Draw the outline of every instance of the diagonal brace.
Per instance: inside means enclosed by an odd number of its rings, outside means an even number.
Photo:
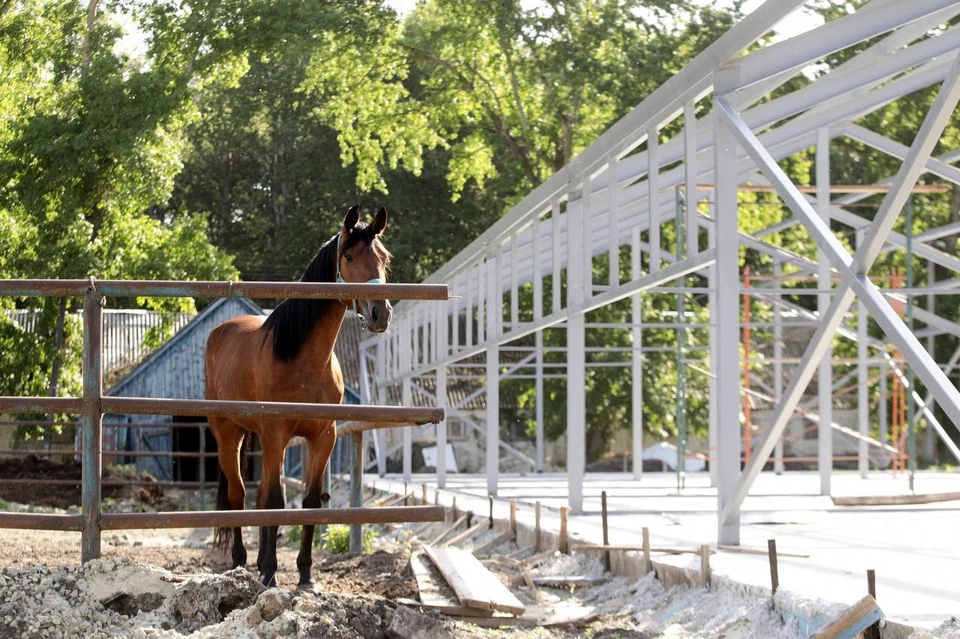
[[[722,527],[737,512],[751,485],[763,467],[813,375],[816,365],[824,355],[832,337],[857,294],[891,340],[903,353],[955,424],[960,424],[960,394],[915,337],[906,327],[866,275],[879,254],[887,236],[960,98],[960,58],[952,66],[918,133],[917,137],[867,233],[865,241],[852,258],[847,252],[825,222],[820,218],[729,103],[722,97],[716,98],[716,112],[730,122],[732,130],[756,163],[771,180],[786,203],[803,223],[843,277],[843,281],[817,329],[776,411],[766,435],[745,469],[737,486],[722,508],[719,519]]]

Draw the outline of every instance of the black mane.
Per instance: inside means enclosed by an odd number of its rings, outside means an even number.
[[[303,346],[314,327],[328,311],[333,300],[325,299],[294,299],[286,300],[277,306],[264,323],[265,328],[272,333],[273,354],[277,360],[286,361],[294,359]],[[334,282],[336,278],[337,240],[339,234],[324,243],[308,266],[300,281],[305,282]]]
[[[269,315],[264,325],[268,333],[272,332],[272,342],[274,358],[281,361],[291,361],[299,353],[313,329],[336,301],[328,299],[294,299],[286,299]],[[338,233],[323,244],[301,278],[300,282],[334,282],[336,277]],[[360,221],[350,234],[343,252],[362,241],[372,245],[376,238],[369,226]]]

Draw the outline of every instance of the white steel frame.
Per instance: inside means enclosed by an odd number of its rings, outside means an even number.
[[[960,12],[960,0],[874,0],[856,12],[801,35],[742,54],[805,1],[768,0],[645,100],[426,281],[447,284],[456,298],[444,309],[415,301],[398,304],[392,332],[361,343],[365,394],[385,397],[385,389],[397,384],[406,405],[418,377],[435,376],[437,404],[447,404],[448,368],[473,357],[484,356],[486,468],[489,493],[497,493],[501,449],[540,470],[544,469],[543,430],[544,330],[567,330],[567,469],[571,512],[582,513],[586,426],[587,312],[620,300],[632,299],[629,327],[634,343],[628,365],[634,378],[633,405],[642,399],[642,293],[683,289],[686,274],[700,273],[708,279],[709,326],[711,475],[718,491],[718,542],[738,544],[740,506],[773,450],[779,447],[787,420],[799,410],[809,415],[813,406],[798,404],[817,367],[821,371],[817,409],[821,492],[829,495],[832,464],[830,412],[834,387],[853,381],[859,401],[857,430],[845,429],[859,440],[859,471],[866,476],[868,444],[890,451],[882,422],[880,443],[868,436],[868,368],[873,362],[907,380],[888,352],[898,348],[927,391],[927,399],[910,387],[911,399],[958,459],[960,452],[929,408],[935,400],[956,427],[960,424],[960,394],[948,376],[960,358],[960,350],[943,368],[932,358],[932,339],[939,334],[960,335],[960,324],[918,308],[925,344],[907,327],[887,300],[905,295],[934,295],[960,288],[960,279],[929,282],[890,296],[869,279],[870,268],[881,253],[903,249],[908,239],[891,230],[921,174],[960,186],[959,151],[931,155],[960,97],[960,27],[940,28]],[[788,264],[818,279],[819,313],[809,314],[817,329],[786,388],[782,384],[782,350],[775,346],[776,380],[764,396],[777,403],[772,420],[741,473],[740,304],[739,246],[770,255],[777,270]],[[879,185],[889,188],[872,222],[845,208],[868,196],[855,192],[831,199],[829,147],[838,136],[853,139],[903,161],[899,172]],[[535,379],[538,401],[535,459],[500,442],[500,380],[520,372]],[[857,123],[857,119],[917,90],[940,84],[939,94],[909,148]],[[751,236],[738,230],[738,186],[745,182],[771,185],[795,217]],[[804,87],[756,104],[824,56],[880,36],[880,40]],[[778,160],[816,146],[817,193],[803,194],[777,165]],[[912,237],[912,250],[917,257],[960,274],[960,260],[932,244],[939,238],[960,232],[954,223]],[[799,223],[820,248],[819,265],[776,246],[770,238]],[[830,342],[836,334],[857,341],[857,368],[834,382]],[[676,189],[686,194],[684,252],[662,246],[661,225],[676,218]],[[775,308],[772,325],[778,340],[788,322],[780,314],[792,310],[777,284],[750,290]],[[517,339],[532,335],[537,346],[512,370],[500,359]],[[634,411],[632,422],[635,477],[641,479],[642,411]],[[437,428],[439,486],[446,481],[446,424]],[[852,256],[831,229],[830,221],[852,228],[858,240]],[[593,258],[609,255],[610,281],[593,281]],[[621,247],[631,247],[630,281],[620,282],[618,265]],[[402,430],[403,477],[410,479],[411,429]],[[887,342],[868,339],[866,313],[884,330]],[[682,116],[682,132],[663,142],[661,131]],[[697,121],[696,105],[712,94],[713,109]],[[519,298],[532,295],[532,313],[521,313]],[[388,442],[377,440],[378,456],[386,460]],[[697,210],[702,199],[710,201],[709,215]],[[886,394],[886,376],[881,374],[880,397]],[[641,253],[647,255],[648,271],[642,272]],[[858,313],[847,316],[855,299]]]

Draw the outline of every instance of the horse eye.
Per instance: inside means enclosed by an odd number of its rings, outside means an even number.
[[[344,258],[348,263],[352,262],[353,258],[352,255],[348,254],[345,254]]]

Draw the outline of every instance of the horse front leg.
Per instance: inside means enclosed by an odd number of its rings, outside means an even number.
[[[308,449],[308,461],[306,477],[306,492],[303,502],[303,508],[321,508],[329,496],[323,492],[323,478],[336,441],[336,428],[333,422],[319,430],[319,434],[306,438]],[[297,564],[300,577],[298,589],[309,589],[313,588],[312,569],[313,559],[312,554],[315,525],[304,525],[302,529],[301,545],[297,560]]]
[[[285,498],[281,480],[281,471],[285,454],[285,441],[281,441],[277,438],[261,438],[262,454],[262,476],[258,496],[258,509],[285,509]],[[261,544],[258,555],[258,566],[261,584],[269,588],[277,586],[276,574],[277,570],[277,550],[278,526],[261,527],[260,534]]]

